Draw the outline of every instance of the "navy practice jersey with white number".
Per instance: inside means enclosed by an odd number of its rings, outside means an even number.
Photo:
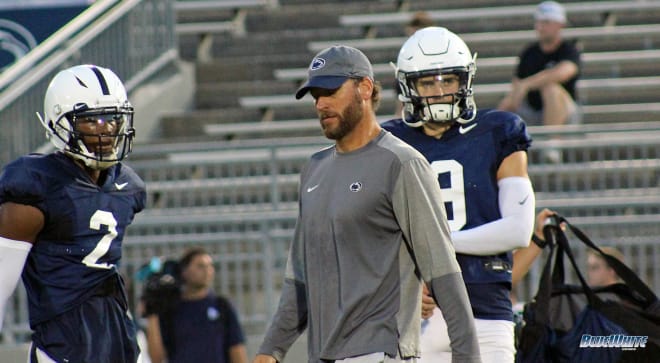
[[[421,127],[413,128],[406,125],[400,120],[392,120],[381,125],[386,129],[421,152],[427,159],[438,176],[450,226],[452,231],[470,229],[501,218],[498,203],[498,191],[496,179],[497,170],[504,159],[515,151],[527,150],[531,143],[531,139],[527,133],[525,124],[518,116],[512,113],[494,110],[479,110],[475,119],[467,125],[454,124],[439,140],[425,135]]]
[[[31,326],[47,320],[83,302],[103,280],[117,273],[117,265],[121,257],[121,246],[126,227],[133,221],[134,215],[145,207],[146,193],[144,182],[127,165],[117,164],[107,169],[107,176],[102,186],[95,185],[83,170],[64,154],[58,152],[46,155],[31,155],[22,157],[7,165],[0,177],[0,203],[11,202],[34,206],[44,212],[45,224],[28,256],[22,277],[28,295],[30,322]]]
[[[447,213],[449,224],[452,231],[471,229],[501,218],[498,201],[497,171],[504,159],[514,152],[528,149],[531,144],[531,139],[526,130],[526,125],[518,116],[512,113],[494,110],[479,110],[475,119],[466,125],[455,124],[438,139],[426,135],[421,128],[408,127],[401,119],[385,122],[382,126],[422,153],[427,159],[438,176]],[[482,266],[490,257],[473,256],[457,254],[466,284],[510,283],[511,274],[485,270]],[[512,265],[511,253],[498,255],[497,259]],[[472,301],[480,298],[469,290]],[[507,295],[503,293],[504,299],[508,299]]]
[[[527,150],[531,144],[531,139],[527,133],[527,129],[522,119],[513,113],[494,110],[480,110],[473,121],[466,125],[455,124],[438,139],[426,135],[421,128],[409,127],[400,120],[392,120],[381,125],[386,129],[421,152],[427,159],[437,173],[451,230],[456,231],[474,228],[501,218],[498,201],[497,170],[504,159],[515,151]]]

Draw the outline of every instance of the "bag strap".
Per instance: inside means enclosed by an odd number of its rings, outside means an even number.
[[[558,250],[562,251],[568,258],[571,265],[576,275],[585,294],[589,304],[594,306],[603,304],[603,302],[596,294],[586,281],[578,265],[571,249],[570,248],[568,240],[564,231],[559,226],[563,217],[557,216],[557,226],[552,226],[557,236]]]
[[[548,243],[550,250],[541,277],[538,290],[534,299],[535,305],[535,320],[540,323],[546,325],[550,324],[550,302],[554,288],[563,286],[565,281],[564,264],[564,256],[567,257],[580,282],[581,287],[585,294],[589,304],[594,306],[603,304],[603,302],[588,285],[578,266],[575,258],[570,248],[567,237],[563,230],[559,226],[564,217],[556,216],[557,223],[544,226],[543,230],[544,238]]]
[[[593,250],[597,251],[599,255],[605,259],[608,264],[627,285],[635,292],[641,295],[646,302],[648,307],[659,301],[658,297],[629,267],[615,257],[604,252],[577,227],[569,223],[564,217],[557,215],[558,220],[568,226],[574,235],[587,246]]]
[[[550,304],[553,288],[564,283],[564,278],[563,255],[560,245],[557,240],[558,236],[556,231],[560,229],[550,225],[546,225],[543,229],[544,240],[548,242],[549,251],[541,276],[538,289],[534,299],[535,310],[534,320],[541,324],[546,325],[550,324]]]

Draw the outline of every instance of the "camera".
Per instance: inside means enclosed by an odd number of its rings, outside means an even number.
[[[180,300],[181,290],[180,292],[181,285],[177,275],[177,266],[173,265],[174,262],[166,261],[160,272],[151,272],[146,279],[143,289],[141,298],[144,303],[144,316],[155,314],[159,315],[168,313],[174,310]]]

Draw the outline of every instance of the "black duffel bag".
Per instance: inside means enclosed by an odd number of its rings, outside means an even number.
[[[525,305],[523,313],[523,326],[519,332],[516,361],[521,363],[560,362],[660,362],[660,302],[652,290],[629,268],[616,258],[605,253],[580,230],[561,216],[554,216],[555,222],[544,227],[544,238],[549,241],[550,249],[541,277],[537,293],[533,300]],[[595,288],[588,286],[570,249],[567,238],[559,224],[567,226],[579,240],[589,248],[597,251],[616,272],[624,283]],[[579,281],[578,286],[565,283],[564,259],[567,258]]]

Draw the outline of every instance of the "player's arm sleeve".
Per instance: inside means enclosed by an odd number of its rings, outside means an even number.
[[[9,239],[0,236],[0,274],[3,276],[0,280],[0,331],[2,330],[5,308],[7,301],[11,297],[21,275],[29,252],[32,247],[31,243]]]
[[[470,362],[481,362],[474,320],[466,289],[450,238],[449,229],[438,183],[426,160],[415,159],[404,163],[392,196],[394,210],[406,241],[410,247],[420,273],[432,293],[436,302],[445,315],[451,344],[453,361]]]
[[[470,229],[452,232],[451,236],[457,253],[476,255],[493,255],[528,246],[534,225],[535,198],[531,182],[527,177],[509,177],[500,180],[498,184],[499,190],[498,194],[499,206],[502,218],[486,224]]]
[[[282,362],[289,348],[307,327],[308,311],[307,307],[306,288],[304,282],[304,275],[302,233],[300,223],[298,223],[295,230],[294,239],[290,248],[286,269],[284,282],[277,310],[261,344],[258,353],[273,356],[278,362]]]

